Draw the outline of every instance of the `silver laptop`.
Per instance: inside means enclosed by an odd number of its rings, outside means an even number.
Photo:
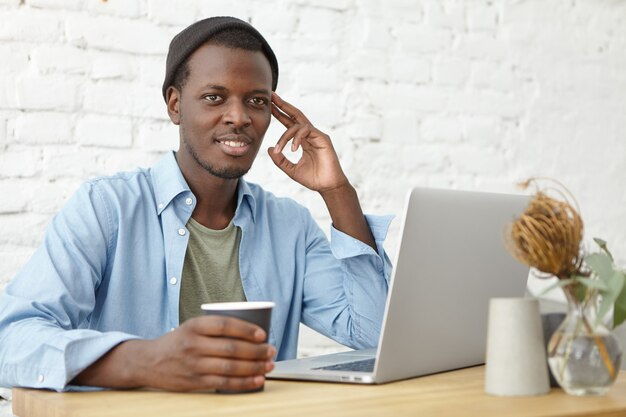
[[[377,384],[482,364],[485,359],[488,300],[493,297],[512,297],[524,295],[529,271],[527,267],[517,262],[504,248],[503,239],[505,225],[522,213],[528,202],[528,197],[516,195],[420,188],[414,188],[408,193],[401,238],[377,349],[360,350],[279,362],[267,378]]]

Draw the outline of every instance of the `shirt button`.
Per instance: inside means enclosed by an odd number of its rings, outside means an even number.
[[[162,209],[164,206],[163,202],[162,204],[161,202],[158,206],[159,209]]]
[[[185,201],[186,204],[189,205],[189,206],[193,204],[193,199],[191,198],[187,198]]]
[[[171,332],[176,330],[175,329],[173,326],[171,329],[170,327],[170,330]]]
[[[177,278],[176,277],[172,277],[169,282],[170,282],[171,285],[176,285],[177,281]]]
[[[182,228],[180,228],[179,230],[178,228],[178,233],[180,236],[184,236],[186,234],[186,230]]]
[[[38,377],[38,379],[39,383],[43,383],[45,378],[44,377],[43,373],[42,375],[41,373]]]

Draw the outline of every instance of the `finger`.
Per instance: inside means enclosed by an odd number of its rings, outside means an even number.
[[[222,390],[242,391],[246,390],[250,390],[261,387],[264,383],[265,379],[263,376],[235,377],[229,377],[217,375],[207,375],[200,378],[199,380],[201,387],[205,389],[210,388]]]
[[[295,134],[292,142],[291,151],[294,152],[300,147],[302,142],[307,139],[307,138],[311,133],[311,129],[309,125],[306,125],[299,129],[296,134]]]
[[[278,121],[286,127],[288,128],[295,124],[296,123],[294,119],[284,113],[274,104],[272,104],[272,109],[271,107],[272,114]]]
[[[294,120],[299,123],[305,124],[306,123],[310,123],[308,119],[304,115],[301,111],[294,106],[284,100],[274,92],[272,94],[272,102],[281,110],[289,116]]]
[[[291,178],[293,179],[296,167],[296,165],[294,164],[285,157],[284,154],[275,151],[275,148],[269,148],[268,153],[270,157],[277,167],[280,169]]]
[[[253,343],[241,340],[224,337],[202,337],[194,341],[193,352],[199,356],[228,358],[232,359],[253,360],[265,361],[273,358],[276,352],[274,347],[265,343]]]
[[[248,340],[254,342],[260,342],[265,341],[267,336],[264,330],[258,326],[249,322],[234,317],[214,316],[200,316],[186,321],[183,325],[189,326],[194,333],[206,336],[222,336]]]
[[[248,376],[263,375],[274,368],[274,363],[271,361],[259,361],[237,360],[222,358],[207,358],[197,361],[196,368],[198,373],[205,375],[211,374],[215,375],[232,376]]]
[[[289,128],[282,134],[277,143],[273,149],[273,153],[280,154],[283,150],[286,145],[295,135],[302,126],[298,124],[295,124]]]

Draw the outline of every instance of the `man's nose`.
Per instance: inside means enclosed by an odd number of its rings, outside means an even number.
[[[232,125],[235,127],[242,127],[247,126],[251,124],[251,119],[248,113],[248,109],[246,108],[245,104],[238,101],[233,101],[227,105],[223,117],[224,123]]]

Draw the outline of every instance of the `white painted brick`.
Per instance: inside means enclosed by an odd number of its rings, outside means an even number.
[[[404,83],[424,84],[429,82],[431,79],[431,64],[428,59],[415,57],[411,57],[401,54],[392,56],[389,60],[389,66],[392,80],[397,82]]]
[[[474,175],[479,175],[489,177],[495,177],[504,174],[506,163],[504,155],[492,149],[481,148],[477,148],[466,146],[457,146],[449,148],[448,153],[454,173]]]
[[[148,0],[148,18],[160,24],[178,25],[187,26],[196,21],[198,13],[197,6],[198,2],[191,0],[179,0],[174,3],[169,0]]]
[[[337,65],[310,63],[311,64],[297,66],[290,72],[295,78],[297,87],[305,91],[310,91],[334,93],[341,89],[342,85],[341,81],[342,77],[339,72],[339,68]]]
[[[32,194],[32,188],[38,183],[12,179],[0,180],[0,197],[2,200],[2,204],[0,204],[0,215],[10,213],[18,213],[23,211],[27,208],[29,199]]]
[[[20,147],[18,148],[10,148],[0,152],[0,178],[26,178],[35,176],[41,171],[42,159],[41,150],[36,148],[26,148]]]
[[[352,54],[351,55],[347,62],[347,74],[352,77],[368,79],[375,79],[382,80],[386,78],[388,71],[388,64],[387,60],[381,58],[381,53],[377,50],[359,50]]]
[[[290,98],[292,97],[282,97],[286,100],[300,109],[317,128],[323,131],[328,131],[331,127],[336,125],[343,121],[338,108],[332,104],[336,99],[330,94],[312,92],[305,96]],[[327,105],[320,105],[320,103],[331,103]]]
[[[463,32],[466,28],[466,13],[465,6],[466,2],[454,2],[446,3],[439,1],[431,1],[425,3],[424,7],[425,11],[425,21],[430,25],[436,27],[450,28],[458,32]]]
[[[162,95],[161,88],[150,87],[139,85],[135,85],[132,91],[133,97],[132,101],[133,105],[132,111],[130,114],[138,117],[155,119],[160,120],[169,120],[165,102]]]
[[[33,213],[20,213],[16,214],[10,214],[0,215],[0,246],[37,246],[41,241],[43,237],[45,228],[50,219],[50,215],[41,215]]]
[[[166,106],[161,93],[161,89],[155,86],[149,87],[130,82],[114,80],[102,80],[102,81],[86,86],[85,90],[83,108],[90,112],[114,115],[143,117],[161,120],[169,120],[167,115]]]
[[[386,20],[393,22],[395,21],[412,22],[417,22],[422,21],[424,12],[420,2],[416,2],[415,0],[395,0],[390,4],[386,4],[386,2],[382,2],[382,17]]]
[[[30,10],[23,8],[15,10],[11,10],[0,13],[0,40],[14,40],[36,42],[50,42],[59,39],[62,32],[60,18],[59,14],[35,10]]]
[[[497,119],[488,117],[478,118],[474,117],[472,118],[464,118],[463,124],[464,126],[464,134],[468,142],[470,142],[473,146],[482,147],[492,146],[496,145],[502,141],[504,135],[501,123]]]
[[[206,1],[198,2],[197,6],[199,11],[199,19],[212,16],[233,16],[248,22],[252,15],[251,9],[253,6],[252,2],[243,1],[221,0],[212,0],[210,1]],[[257,6],[257,8],[261,8],[268,7],[266,2],[260,2]],[[181,30],[189,24],[186,24],[180,28]]]
[[[97,148],[70,146],[43,147],[43,158],[42,171],[44,180],[72,179],[70,178],[83,180],[103,174],[98,165],[98,157],[101,152]]]
[[[139,68],[139,79],[143,85],[158,87],[159,91],[163,83],[165,75],[165,69],[166,55],[156,57],[152,56],[146,57],[146,56],[138,58]]]
[[[272,41],[272,48],[280,61],[282,71],[288,63],[292,61],[298,63],[312,61],[310,62],[338,64],[339,52],[340,48],[337,42],[326,40],[322,40],[306,39],[307,48],[304,48],[299,44],[291,39],[285,39],[277,38]]]
[[[144,122],[140,123],[138,137],[138,142],[142,150],[149,151],[165,151],[178,149],[179,139],[179,127],[168,120],[168,122]]]
[[[105,52],[93,51],[91,55],[92,59],[91,70],[90,74],[92,79],[98,80],[101,79],[121,79],[130,80],[135,78],[138,71],[135,69],[136,59],[128,54],[124,54],[112,52]]]
[[[392,42],[391,28],[388,22],[377,17],[366,17],[357,20],[347,27],[350,46],[357,48],[380,49],[386,50]]]
[[[366,140],[372,140],[376,141],[381,140],[383,129],[383,123],[380,116],[376,114],[363,114],[365,115],[360,115],[354,120],[350,122],[347,134],[351,139]]]
[[[15,125],[15,140],[20,143],[24,144],[58,144],[71,143],[72,139],[72,129],[73,121],[71,116],[66,113],[38,112],[22,113],[17,119]]]
[[[0,109],[17,108],[17,88],[15,80],[10,74],[0,74]]]
[[[471,85],[480,89],[491,89],[505,92],[510,91],[517,90],[521,83],[516,80],[513,70],[510,66],[505,66],[501,64],[495,64],[491,62],[484,61],[472,63],[472,68]]]
[[[453,36],[450,30],[427,26],[419,24],[400,24],[394,31],[397,38],[400,50],[410,54],[415,54],[419,56],[420,54],[439,53],[445,52],[451,49]]]
[[[426,141],[456,143],[461,142],[463,136],[462,129],[462,122],[456,117],[448,117],[437,115],[439,116],[430,116],[423,119],[420,126],[421,137]]]
[[[79,84],[78,80],[74,78],[70,78],[60,75],[47,75],[45,76],[28,76],[18,79],[17,84],[17,104],[21,109],[38,110],[51,110],[72,111],[76,109],[78,100],[78,88]]]
[[[477,92],[463,93],[455,93],[448,103],[448,109],[456,113],[462,113],[474,116],[500,116],[506,118],[520,117],[524,112],[524,104],[520,98],[509,94],[502,94],[494,92]]]
[[[33,49],[31,56],[34,63],[39,72],[43,74],[59,72],[71,74],[85,74],[90,67],[90,61],[87,53],[84,49],[63,45],[62,46],[56,45],[44,44]]]
[[[499,18],[497,4],[490,1],[485,2],[477,2],[469,7],[467,9],[467,20],[470,31],[488,31],[492,32],[496,30]]]
[[[85,17],[81,15],[72,15],[67,18],[65,26],[65,33],[68,40],[75,45],[84,45],[98,49],[119,51],[144,54],[162,54],[167,51],[172,35],[168,30],[149,21],[141,20],[121,19],[107,16]],[[123,0],[118,0],[118,2],[126,2]],[[105,4],[114,3],[110,1]]]
[[[269,35],[284,36],[290,36],[296,28],[298,20],[298,16],[294,7],[287,5],[273,7],[263,4],[262,7],[257,7],[252,14],[251,24],[265,37],[266,37],[271,46]]]
[[[117,117],[94,115],[88,115],[78,120],[76,128],[76,138],[79,143],[84,146],[110,147],[117,148],[129,148],[132,144],[132,124],[130,120],[121,117]]]
[[[341,14],[336,10],[308,7],[303,7],[302,12],[306,18],[299,18],[297,32],[302,39],[331,40],[339,38],[341,25],[340,20]]]
[[[468,34],[468,35],[460,37],[458,43],[455,43],[454,53],[459,56],[467,58],[485,60],[483,59],[497,60],[495,61],[506,59],[508,55],[508,45],[504,41],[496,39],[494,35],[486,34]]]
[[[295,0],[294,3],[299,4],[304,6],[308,6],[326,8],[336,10],[346,10],[352,7],[354,0]]]
[[[29,51],[18,43],[11,42],[7,44],[0,44],[0,56],[4,57],[1,70],[0,68],[2,76],[7,76],[10,74],[22,72],[27,68],[29,60]]]
[[[433,72],[433,78],[436,84],[445,86],[462,87],[470,76],[471,68],[470,60],[453,57],[444,56],[437,60],[434,65]]]
[[[2,149],[3,145],[6,144],[7,140],[7,122],[4,118],[0,118],[0,149]]]
[[[10,279],[14,277],[35,251],[35,247],[8,245],[2,245],[0,251],[0,292],[2,291],[4,286]],[[13,415],[10,411],[10,407],[6,407],[6,417],[13,417]],[[10,404],[10,401],[6,401]]]
[[[131,171],[141,167],[150,167],[163,157],[163,153],[148,153],[143,151],[133,150],[114,150],[116,151],[103,154],[99,160],[99,167],[103,174],[108,175],[123,171]]]
[[[0,5],[11,7],[16,7],[20,5],[22,0],[0,0]]]
[[[37,8],[53,9],[57,9],[80,10],[83,6],[84,0],[25,0],[25,3],[29,6]]]
[[[32,212],[40,214],[46,214],[53,215],[58,212],[79,187],[84,180],[74,178],[55,180],[40,180],[35,184],[29,185],[27,189],[31,192],[29,196],[29,205]]]
[[[418,143],[419,137],[419,120],[415,113],[407,110],[395,110],[385,112],[383,119],[383,124],[382,139],[385,143],[389,143],[401,145]]]
[[[113,80],[100,80],[100,81],[86,85],[84,89],[83,107],[87,112],[120,115],[127,115],[132,112],[133,100],[132,94],[133,92],[133,86],[132,82]]]
[[[450,94],[429,85],[425,86],[370,84],[365,92],[371,102],[382,108],[390,110],[406,110],[416,112],[438,112],[446,108]]]
[[[135,18],[145,13],[142,6],[144,2],[124,0],[110,0],[104,1],[100,0],[98,1],[87,1],[85,4],[85,9],[93,13],[125,17]]]

